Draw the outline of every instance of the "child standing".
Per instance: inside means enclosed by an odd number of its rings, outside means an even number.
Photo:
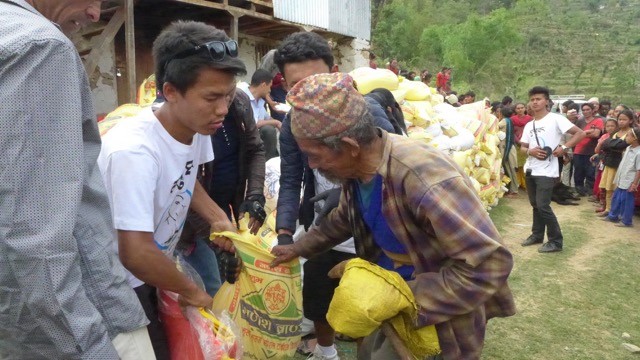
[[[614,222],[622,221],[617,226],[631,227],[634,208],[634,193],[637,191],[640,180],[640,143],[638,139],[640,138],[640,128],[634,126],[626,137],[626,142],[629,146],[623,156],[614,180],[617,187],[613,195],[610,214],[603,220]]]
[[[607,216],[611,208],[611,201],[615,185],[614,180],[616,172],[622,158],[622,154],[627,146],[625,139],[630,132],[633,118],[633,113],[629,110],[625,110],[618,114],[617,124],[618,130],[610,138],[603,141],[596,149],[596,151],[600,150],[604,167],[599,185],[600,190],[605,193],[605,204],[597,215],[602,217]],[[608,120],[605,126],[606,130],[610,131],[610,120]]]

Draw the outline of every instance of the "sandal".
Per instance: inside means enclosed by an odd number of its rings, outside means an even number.
[[[296,350],[297,353],[304,356],[308,356],[312,354],[317,342],[314,334],[303,336]]]

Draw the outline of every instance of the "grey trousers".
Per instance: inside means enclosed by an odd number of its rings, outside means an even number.
[[[384,335],[382,331],[378,329],[368,336],[364,338],[361,345],[358,349],[357,358],[359,360],[399,360],[400,358],[396,352],[390,340]],[[440,354],[439,355],[434,356],[419,360],[445,360]]]

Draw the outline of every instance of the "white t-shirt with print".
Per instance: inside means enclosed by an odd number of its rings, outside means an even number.
[[[562,135],[574,126],[568,119],[558,114],[553,113],[549,113],[541,119],[528,122],[524,128],[521,143],[527,143],[530,149],[537,147],[543,148],[548,146],[554,151],[561,142]],[[524,168],[525,172],[530,169],[533,176],[543,176],[555,178],[559,176],[559,167],[558,158],[552,155],[549,159],[542,160],[532,156],[528,156]],[[537,140],[534,134],[534,125],[537,135]]]
[[[199,165],[214,159],[211,141],[208,136],[196,134],[190,146],[179,142],[168,133],[150,109],[146,109],[136,117],[120,122],[103,137],[103,145],[97,161],[104,180],[112,211],[115,228],[119,230],[152,232],[155,244],[166,255],[171,257],[181,234],[195,185]],[[144,283],[129,273],[128,278],[130,285],[135,288]]]

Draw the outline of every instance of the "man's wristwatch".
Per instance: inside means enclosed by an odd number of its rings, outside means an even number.
[[[568,148],[568,147],[562,144],[559,146],[563,149],[562,150],[566,152]]]

